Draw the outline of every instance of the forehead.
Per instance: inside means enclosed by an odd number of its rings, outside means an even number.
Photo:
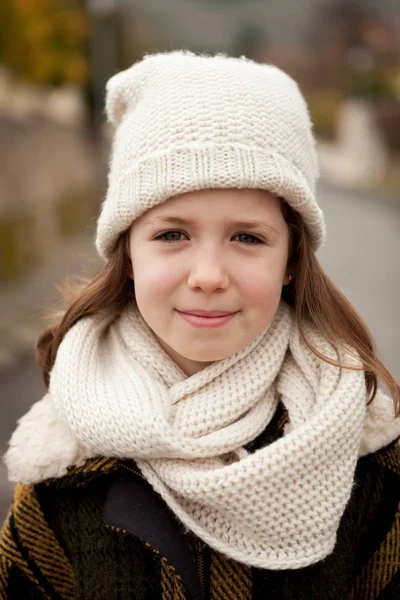
[[[281,201],[278,197],[267,191],[255,189],[211,189],[189,192],[175,196],[148,211],[139,219],[146,222],[153,221],[168,216],[179,216],[187,218],[192,217],[201,220],[207,220],[220,217],[244,218],[268,218],[283,219],[281,207]]]

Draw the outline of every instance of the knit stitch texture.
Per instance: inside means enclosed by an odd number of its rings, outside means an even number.
[[[11,474],[20,481],[32,482],[32,472],[41,479],[62,475],[73,460],[82,461],[85,455],[133,458],[146,478],[184,525],[216,550],[244,564],[261,568],[277,569],[298,568],[312,564],[328,555],[334,547],[338,525],[351,493],[355,466],[359,455],[374,446],[374,429],[370,415],[366,417],[366,391],[363,371],[340,369],[318,359],[302,342],[293,310],[282,300],[275,318],[262,334],[245,348],[227,359],[212,364],[188,379],[164,352],[136,308],[130,307],[117,317],[99,315],[82,319],[69,331],[60,346],[50,379],[50,393],[35,410],[41,418],[28,420],[15,432],[6,458]],[[243,447],[265,429],[275,413],[279,397],[287,409],[289,418],[284,437],[251,455]],[[327,356],[338,359],[335,350],[307,323],[306,334],[314,346]],[[51,444],[51,437],[63,435],[65,451],[60,453]],[[387,444],[400,434],[398,419],[387,432]],[[379,406],[392,406],[391,399],[378,392]],[[341,356],[346,363],[359,364],[355,358]],[[382,435],[383,412],[377,425]],[[40,451],[36,431],[45,447]],[[28,447],[33,436],[36,443]]]
[[[214,56],[197,55],[187,50],[146,56],[142,61],[112,77],[107,84],[106,110],[108,119],[115,129],[107,193],[98,222],[96,248],[104,259],[109,258],[118,236],[145,211],[181,193],[208,188],[255,188],[264,189],[284,198],[303,217],[313,248],[317,249],[325,239],[325,227],[323,214],[315,199],[315,186],[318,175],[318,161],[308,108],[297,83],[287,74],[273,65],[256,63],[249,59],[228,57],[222,54]]]

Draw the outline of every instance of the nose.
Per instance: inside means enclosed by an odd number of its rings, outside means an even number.
[[[206,293],[219,292],[226,290],[229,285],[229,276],[221,258],[217,253],[203,250],[202,252],[197,254],[193,263],[188,279],[188,287],[192,290],[201,290]]]

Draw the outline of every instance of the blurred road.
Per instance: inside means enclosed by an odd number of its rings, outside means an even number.
[[[325,213],[328,226],[328,238],[326,246],[318,253],[321,262],[328,274],[341,288],[363,317],[375,338],[380,356],[395,376],[400,379],[399,341],[400,337],[400,285],[399,268],[400,246],[400,204],[382,199],[372,198],[367,194],[340,191],[321,186],[319,193],[320,203]],[[0,372],[0,453],[4,453],[17,419],[45,392],[39,370],[35,365],[31,355],[14,366]],[[5,517],[13,486],[7,482],[4,464],[0,463],[0,522]]]
[[[45,391],[45,387],[41,377],[41,373],[31,355],[26,357],[16,366],[0,372],[0,395],[1,401],[0,412],[1,416],[0,421],[0,453],[2,457],[5,452],[7,447],[7,443],[18,419],[26,412],[30,405],[41,398]],[[0,523],[5,519],[12,493],[13,485],[7,480],[5,464],[1,460],[0,465]]]

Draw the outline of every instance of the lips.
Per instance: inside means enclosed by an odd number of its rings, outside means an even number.
[[[184,311],[179,311],[179,312],[190,315],[203,317],[207,318],[223,317],[233,314],[237,311],[219,311],[213,310],[215,311],[195,310],[182,310]]]
[[[192,326],[200,328],[217,328],[227,324],[229,322],[234,318],[238,311],[234,312],[220,311],[189,310],[191,311],[177,311],[181,318]]]

